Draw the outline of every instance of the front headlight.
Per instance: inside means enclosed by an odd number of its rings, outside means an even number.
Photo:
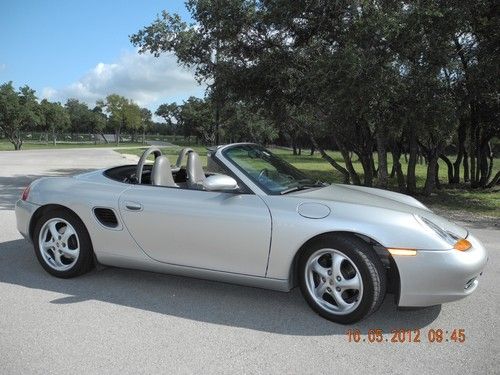
[[[422,224],[428,228],[432,230],[441,238],[455,249],[457,250],[464,251],[468,250],[472,246],[470,242],[450,232],[446,231],[436,224],[430,220],[424,217],[415,214],[416,219]]]

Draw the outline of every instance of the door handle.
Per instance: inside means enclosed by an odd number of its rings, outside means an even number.
[[[128,201],[124,202],[126,209],[133,211],[138,211],[142,210],[142,205],[136,202],[135,202]]]

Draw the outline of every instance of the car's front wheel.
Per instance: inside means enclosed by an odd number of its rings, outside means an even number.
[[[342,234],[319,239],[310,244],[301,254],[299,260],[299,285],[306,300],[313,310],[323,317],[334,322],[345,324],[357,322],[377,310],[384,298],[386,287],[386,278],[385,271],[381,262],[371,248],[362,240],[353,236]]]
[[[39,219],[35,226],[34,230],[33,241],[36,255],[43,268],[52,275],[63,278],[68,278],[80,275],[89,271],[93,265],[93,251],[89,235],[82,221],[74,214],[68,210],[60,209],[56,209],[47,212]]]

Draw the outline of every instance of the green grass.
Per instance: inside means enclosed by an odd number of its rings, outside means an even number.
[[[453,211],[457,213],[462,213],[464,217],[469,213],[483,216],[487,216],[500,219],[500,190],[493,191],[475,190],[468,190],[457,188],[444,188],[428,197],[419,197],[417,198],[430,207],[435,208]]]
[[[90,143],[81,143],[65,142],[57,143],[55,146],[51,143],[25,142],[22,146],[22,150],[45,149],[54,149],[77,148],[84,148],[107,147],[140,147],[145,145],[140,143],[136,143],[126,142],[122,143],[118,146],[114,143],[100,143],[96,144]],[[0,140],[0,151],[14,151],[14,147],[11,142]]]
[[[439,161],[439,177],[444,187],[429,197],[420,196],[416,197],[431,207],[460,212],[469,212],[479,215],[500,218],[500,190],[467,190],[461,187],[451,188],[446,186],[447,178],[447,168],[443,161]],[[310,176],[321,181],[332,183],[342,182],[342,175],[337,171],[317,153],[311,157],[308,151],[303,151],[303,155],[293,155],[290,150],[281,148],[273,148],[273,152]],[[416,164],[417,187],[422,188],[425,182],[426,170],[426,164]],[[175,162],[182,147],[176,146],[162,149],[173,164]],[[190,146],[199,154],[204,168],[207,163],[206,146]],[[121,149],[117,152],[126,154],[142,155],[142,149]],[[328,152],[339,164],[344,165],[342,155],[338,152]],[[361,163],[354,157],[353,164],[356,171],[363,177]],[[395,178],[390,180],[390,188],[397,191],[397,182]],[[494,164],[493,176],[500,166],[500,159],[496,158]],[[403,156],[401,160],[403,172],[406,172],[407,166]],[[389,155],[389,173],[392,167],[392,160]]]

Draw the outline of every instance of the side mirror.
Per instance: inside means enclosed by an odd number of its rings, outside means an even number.
[[[212,175],[206,178],[203,183],[203,187],[208,191],[233,191],[238,189],[238,185],[235,179],[229,176],[221,174],[215,174],[217,175]]]

